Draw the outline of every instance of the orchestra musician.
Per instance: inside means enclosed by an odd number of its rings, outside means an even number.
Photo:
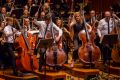
[[[49,38],[54,38],[55,41],[59,41],[61,36],[62,36],[62,30],[54,24],[51,20],[51,15],[49,14],[47,14],[44,19],[46,20],[44,21],[34,21],[33,23],[38,26],[39,26],[39,32],[40,32],[38,36],[40,40],[41,39],[46,39],[49,35]],[[39,67],[40,65],[39,70],[43,69],[42,68],[43,63],[44,65],[44,59],[45,49],[40,49],[40,58]],[[53,37],[54,33],[52,29],[54,29],[58,32],[58,36],[54,36]],[[52,33],[47,35],[47,31],[49,34],[49,32]]]
[[[91,10],[89,13],[90,17],[87,22],[92,26],[93,24],[96,20],[96,15],[95,10]]]
[[[101,38],[105,35],[110,34],[114,27],[114,24],[112,16],[115,17],[115,23],[119,24],[117,23],[120,21],[118,17],[114,14],[110,14],[112,13],[109,11],[105,11],[104,15],[105,17],[99,21],[98,27],[99,31],[99,37]],[[111,53],[112,43],[111,45],[105,44],[104,43],[101,47],[101,49],[102,55],[101,55],[103,60],[103,64],[107,65],[109,60],[111,60]]]
[[[0,69],[5,69],[5,68],[6,63],[7,65],[6,60],[4,53],[4,39],[3,30],[5,26],[5,23],[4,22],[0,22],[0,54],[1,52],[0,57]]]
[[[23,14],[21,17],[21,19],[25,18],[30,17],[29,14],[29,13],[28,9],[24,9]]]
[[[72,20],[70,24],[70,28],[74,31],[73,41],[74,45],[74,49],[72,59],[71,67],[74,67],[74,63],[78,57],[78,49],[82,44],[83,43],[79,40],[79,36],[78,35],[81,30],[84,30],[84,25],[82,15],[81,16],[80,12],[75,12],[75,13]],[[91,27],[89,24],[86,24],[89,32],[90,32],[92,28]]]
[[[68,55],[69,51],[68,42],[69,38],[66,37],[64,33],[65,32],[69,34],[70,36],[70,32],[63,26],[63,22],[61,18],[57,18],[55,23],[56,23],[57,26],[61,29],[62,29],[63,33],[62,38],[62,47],[64,50],[67,56],[66,64],[67,62],[68,64]]]
[[[20,33],[21,32],[17,31],[18,30],[13,27],[13,18],[9,17],[7,18],[6,19],[7,25],[4,27],[3,32],[5,36],[5,44],[4,42],[5,50],[6,52],[4,53],[7,53],[9,61],[9,63],[12,67],[14,76],[15,75],[19,75],[18,74],[16,67],[16,59],[14,51],[14,45],[15,35],[19,35]]]
[[[23,28],[25,31],[29,31],[32,30],[30,25],[30,21],[29,18],[23,18]]]
[[[4,7],[1,7],[0,20],[1,22],[4,21],[7,16],[7,14],[6,7],[2,6]]]

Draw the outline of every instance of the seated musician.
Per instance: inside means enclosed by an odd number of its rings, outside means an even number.
[[[47,14],[44,19],[46,20],[44,21],[34,21],[34,24],[38,26],[39,26],[39,31],[40,31],[39,35],[38,35],[40,39],[44,39],[49,37],[50,38],[54,38],[55,41],[59,41],[59,40],[62,35],[62,30],[54,24],[51,20],[51,15],[49,14]],[[44,65],[44,57],[45,49],[41,49],[40,56],[40,65],[39,63],[40,67],[39,67],[41,70],[43,63]],[[54,29],[58,32],[58,36],[54,36],[53,37],[54,33],[52,30],[52,29],[55,30]],[[49,34],[47,36],[47,33],[51,33]],[[49,35],[51,36],[48,36]]]
[[[23,28],[26,32],[27,31],[31,30],[30,22],[29,18],[23,18],[23,25],[24,23]]]
[[[6,53],[7,53],[9,61],[9,63],[12,67],[13,69],[13,73],[14,75],[18,75],[18,73],[16,67],[16,62],[15,57],[16,59],[14,52],[13,53],[14,47],[14,45],[15,35],[19,35],[21,33],[17,31],[18,30],[14,28],[13,25],[13,18],[9,17],[6,19],[7,24],[4,29],[3,32],[5,36],[5,43],[4,44]]]

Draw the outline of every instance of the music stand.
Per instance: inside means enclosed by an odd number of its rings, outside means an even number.
[[[47,48],[52,45],[52,44],[54,40],[55,39],[40,39],[38,42],[37,47],[36,45],[36,50],[39,46],[41,48]]]
[[[101,38],[100,43],[105,44],[115,44],[118,40],[118,34],[109,34],[105,35]]]
[[[36,6],[31,6],[30,11],[30,16],[33,17],[35,16],[35,14],[38,10],[39,6],[38,5]]]
[[[18,19],[20,19],[20,18],[23,14],[23,9],[21,8],[16,9],[12,10],[11,14],[9,15],[13,17],[14,17]]]
[[[36,45],[36,50],[39,46],[39,48],[43,48],[47,49],[49,47],[53,44],[54,39],[40,39],[38,42],[37,47]],[[46,80],[46,54],[44,54],[45,56],[44,55],[45,59],[45,70],[44,74],[45,76],[44,80]]]
[[[105,44],[107,44],[109,48],[109,45],[117,44],[116,43],[118,40],[118,34],[106,34],[108,35],[104,35],[102,39],[101,37],[100,43],[107,45]],[[108,74],[110,74],[110,59],[108,59],[108,64],[107,62],[108,66],[107,64],[108,70]],[[107,51],[108,53],[108,48]]]

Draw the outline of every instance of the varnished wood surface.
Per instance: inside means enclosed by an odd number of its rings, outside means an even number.
[[[31,73],[29,74],[24,75],[24,74],[21,76],[15,76],[13,75],[11,70],[3,70],[5,71],[0,71],[0,78],[1,78],[4,80],[39,80],[39,77]],[[1,80],[2,79],[0,79],[0,80]]]
[[[36,72],[37,75],[39,75],[41,80],[44,80],[45,78],[48,80],[52,80],[61,79],[66,80],[66,73],[63,71],[58,71],[54,72],[53,70],[53,72],[51,71],[47,72],[49,71],[46,72],[46,77],[45,76],[45,72],[41,71],[43,72]]]
[[[71,64],[65,64],[64,66],[66,70],[67,73],[73,76],[80,77],[84,78],[90,75],[99,75],[99,69],[89,69],[79,68],[82,66],[79,64],[75,64],[75,67],[71,68],[70,65]]]

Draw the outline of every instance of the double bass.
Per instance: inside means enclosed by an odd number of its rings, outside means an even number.
[[[16,64],[17,68],[21,71],[28,71],[29,72],[38,70],[38,66],[39,66],[37,57],[34,55],[34,51],[35,43],[36,42],[35,39],[36,37],[33,35],[28,33],[28,34],[27,38],[23,31],[21,31],[21,35],[18,36],[15,41],[16,45],[15,45],[18,52],[18,56],[16,60]],[[18,22],[18,25],[21,30],[22,28]]]
[[[78,35],[80,40],[82,41],[82,45],[83,46],[79,47],[78,51],[78,55],[80,60],[83,64],[89,64],[94,63],[99,60],[101,51],[100,50],[95,44],[94,42],[95,36],[95,32],[93,31],[89,32],[87,28],[86,22],[84,17],[84,13],[83,12],[83,17],[84,21],[83,19],[84,24],[84,28],[85,30],[80,31]]]
[[[62,38],[60,38],[60,40],[56,42],[53,42],[52,46],[49,47],[46,51],[46,64],[50,66],[60,66],[65,63],[67,59],[67,55],[66,54],[62,48],[61,43],[62,45]],[[52,38],[49,36],[52,36],[52,34],[49,30],[46,34],[45,38],[47,39],[48,38]],[[54,36],[58,36],[58,35],[57,31]],[[55,31],[54,30],[54,32],[55,32]]]
[[[118,39],[116,43],[116,44],[113,45],[111,56],[113,61],[116,63],[120,63],[120,26],[116,25],[115,18],[113,17],[114,24],[114,28],[112,32],[110,33],[113,34],[117,34],[118,35]]]

